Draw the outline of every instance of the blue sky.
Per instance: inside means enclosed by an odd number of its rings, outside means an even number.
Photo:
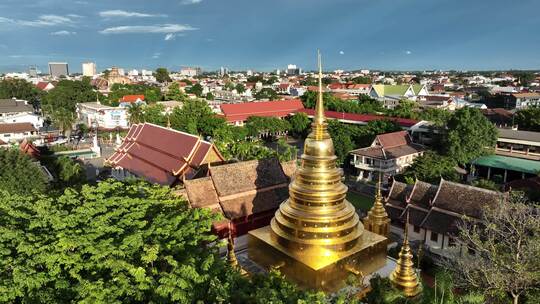
[[[68,61],[71,71],[80,71],[82,61],[96,61],[99,70],[115,65],[126,68],[152,68],[163,66],[176,70],[181,66],[199,66],[206,70],[212,70],[224,65],[234,70],[268,70],[285,67],[289,63],[296,64],[305,69],[313,69],[316,64],[316,49],[321,48],[325,69],[358,69],[362,68],[392,70],[449,69],[540,69],[540,17],[540,1],[536,0],[235,0],[0,0],[0,71],[21,70],[34,63],[44,70],[48,61]]]

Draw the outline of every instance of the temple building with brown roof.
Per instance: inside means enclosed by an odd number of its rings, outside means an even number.
[[[391,221],[391,232],[399,235],[403,235],[404,223],[408,212],[409,214],[409,238],[413,241],[420,242],[433,253],[443,255],[451,250],[463,251],[467,248],[456,243],[455,239],[459,233],[459,226],[464,217],[479,219],[481,215],[481,210],[487,206],[495,207],[506,202],[507,194],[453,182],[442,179],[438,185],[434,185],[417,180],[413,186],[398,181],[394,181],[385,200],[385,207]]]
[[[188,180],[184,182],[187,196],[190,206],[196,208],[209,208],[224,215],[225,220],[214,225],[214,229],[220,237],[227,237],[230,226],[234,235],[243,235],[251,230],[268,225],[280,203],[288,197],[288,186],[296,167],[295,161],[281,163],[276,159],[267,159],[265,160],[255,160],[214,166],[210,166],[207,177]]]
[[[122,143],[116,150],[114,154],[105,161],[113,168],[112,175],[117,179],[121,180],[131,176],[139,177],[151,182],[163,185],[173,186],[185,180],[207,175],[209,165],[223,162],[224,158],[213,144],[202,140],[197,136],[152,124],[133,124]]]
[[[371,181],[379,174],[383,174],[383,181],[389,177],[399,173],[405,168],[412,164],[413,160],[417,157],[422,155],[425,150],[424,146],[412,142],[411,136],[405,131],[399,131],[390,133],[382,134],[377,136],[369,147],[362,148],[349,152],[353,156],[351,163],[357,170],[357,181],[364,180]]]

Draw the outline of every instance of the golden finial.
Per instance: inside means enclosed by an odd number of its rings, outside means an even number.
[[[406,297],[413,297],[417,295],[421,292],[421,287],[414,266],[413,255],[409,243],[408,236],[409,210],[407,210],[405,229],[404,234],[404,241],[399,256],[395,270],[390,274],[390,279],[394,286],[403,291]]]
[[[322,63],[320,51],[318,49],[318,96],[316,104],[316,115],[314,120],[314,124],[323,124],[325,121],[324,110],[323,99],[322,78]]]
[[[237,269],[243,275],[247,275],[247,272],[243,269],[239,263],[234,250],[235,248],[233,235],[231,230],[231,226],[229,223],[229,231],[227,247],[227,261],[229,265],[233,268]]]

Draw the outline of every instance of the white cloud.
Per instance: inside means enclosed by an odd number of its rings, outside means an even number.
[[[159,59],[161,55],[161,53],[157,52],[153,54],[152,58],[155,59]]]
[[[137,26],[120,26],[107,28],[99,32],[102,34],[115,34],[150,33],[159,33],[166,34],[177,33],[194,30],[198,29],[188,25],[176,24],[161,24],[159,25]]]
[[[408,49],[405,53],[408,55],[412,54],[413,53],[409,50]]]
[[[52,32],[51,31],[50,35],[57,36],[65,36],[76,35],[77,33],[75,32],[63,30],[60,31]]]
[[[341,55],[344,55],[345,54],[344,51],[340,50],[342,51],[339,51],[340,56]]]
[[[202,2],[202,0],[182,0],[181,3],[181,4],[188,5],[193,4],[197,4]]]
[[[165,17],[168,15],[154,14],[149,14],[137,12],[120,10],[106,10],[108,11],[103,11],[99,12],[99,15],[104,18],[123,18],[134,17],[138,18],[155,17]]]
[[[165,41],[169,41],[174,39],[176,36],[175,34],[171,33],[170,33],[166,35],[164,39]]]
[[[74,25],[75,21],[73,20],[73,16],[45,15],[41,15],[35,20],[27,20],[15,19],[0,17],[0,23],[6,23],[23,26],[37,27],[46,26],[54,26],[65,25],[70,26]]]

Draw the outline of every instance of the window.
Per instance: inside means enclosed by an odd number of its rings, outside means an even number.
[[[434,242],[438,242],[439,235],[437,234],[439,233],[431,232],[430,240]]]
[[[413,226],[413,231],[416,233],[420,233],[421,228],[417,226]]]

